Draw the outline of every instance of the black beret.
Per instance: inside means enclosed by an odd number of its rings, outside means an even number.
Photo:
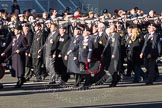
[[[36,26],[41,26],[41,23],[40,22],[36,22],[35,25]]]
[[[30,27],[30,24],[29,23],[25,23],[21,25],[24,27]]]
[[[91,33],[92,32],[91,27],[90,29],[87,25],[84,30],[85,30]]]
[[[19,24],[15,24],[15,25],[14,29],[21,30],[22,30],[22,26]]]
[[[67,27],[65,26],[60,26],[59,29],[67,29]]]
[[[149,26],[157,27],[157,25],[153,23],[152,22]]]
[[[75,29],[73,30],[77,29],[75,30],[81,30],[83,29],[79,26],[77,26],[73,28]]]
[[[105,9],[104,8],[103,13],[108,13],[108,11],[109,10]]]

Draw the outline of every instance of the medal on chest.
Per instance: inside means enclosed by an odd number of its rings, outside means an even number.
[[[50,44],[53,44],[53,39],[50,39]]]
[[[16,39],[14,37],[12,44],[12,46],[14,46],[16,42]]]
[[[129,43],[130,44],[133,42],[130,40]]]
[[[83,49],[86,49],[87,46],[85,45],[83,45]]]
[[[99,41],[99,44],[102,44],[102,41]]]
[[[60,42],[64,42],[64,38],[60,38],[59,40]]]
[[[40,38],[38,38],[36,39],[38,42]]]
[[[86,49],[88,45],[88,42],[84,43],[83,44],[83,49]]]
[[[115,42],[115,38],[112,38],[112,42]]]
[[[88,45],[88,39],[84,39],[86,40],[83,40],[83,49],[86,49]]]

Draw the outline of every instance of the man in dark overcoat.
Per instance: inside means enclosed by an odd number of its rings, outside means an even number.
[[[157,68],[157,64],[156,61],[161,52],[160,38],[158,34],[156,32],[156,28],[155,24],[150,24],[148,27],[148,31],[149,33],[145,35],[145,42],[140,55],[140,58],[144,58],[144,64],[148,72],[148,79],[146,81],[146,85],[152,85],[156,78],[156,76],[158,72]]]
[[[81,40],[82,42],[81,29],[78,27],[74,27],[74,31],[73,36],[70,43],[69,47],[65,56],[64,59],[67,60],[67,72],[69,73],[73,73],[75,74],[76,82],[74,85],[74,87],[80,86],[79,85],[81,79],[79,67],[78,57],[79,51],[79,44]]]
[[[120,78],[119,72],[120,62],[120,37],[118,33],[116,31],[116,27],[113,23],[111,26],[110,24],[110,33],[111,33],[108,38],[107,43],[103,52],[103,55],[105,59],[105,67],[106,65],[105,69],[109,71],[112,76],[112,78],[113,78],[111,83],[110,86],[111,87],[115,87],[118,82],[119,82]]]
[[[21,24],[23,25],[23,29],[22,34],[24,37],[24,39],[25,37],[28,43],[28,47],[29,46],[25,53],[26,60],[25,67],[26,74],[25,77],[27,81],[31,79],[29,78],[31,78],[33,74],[32,67],[32,58],[28,56],[30,52],[31,44],[32,46],[33,37],[33,33],[30,29],[30,24],[26,23],[23,23],[25,24]]]
[[[68,81],[69,77],[69,74],[67,72],[67,67],[65,66],[65,62],[63,60],[68,47],[67,44],[70,39],[70,37],[67,33],[67,28],[66,24],[64,25],[65,24],[61,25],[60,24],[59,30],[59,34],[56,40],[56,43],[52,49],[53,54],[53,58],[55,58],[55,62],[54,64],[56,73],[59,75],[60,75],[61,79],[57,85],[60,86],[66,85],[64,84]]]

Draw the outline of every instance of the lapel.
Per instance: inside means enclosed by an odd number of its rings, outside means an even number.
[[[153,38],[153,43],[152,44],[154,48],[155,46],[157,42],[156,43],[157,37],[158,36],[155,32],[153,35],[154,35]]]

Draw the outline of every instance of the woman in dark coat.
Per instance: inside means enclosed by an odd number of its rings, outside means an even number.
[[[66,55],[68,56],[64,56],[66,57],[64,58],[68,60],[67,67],[67,72],[74,73],[81,73],[79,72],[78,59],[77,61],[79,46],[79,42],[82,40],[82,36],[80,35],[75,35],[72,39],[70,43],[70,45],[68,49],[67,54]],[[77,29],[76,27],[74,30],[74,32],[76,28]]]
[[[15,35],[10,44],[9,45],[1,55],[2,56],[3,56],[10,50],[12,50],[11,57],[12,55],[11,61],[12,59],[12,68],[15,73],[16,77],[18,78],[17,85],[14,87],[18,88],[22,86],[25,81],[24,75],[25,73],[25,52],[28,46],[27,43],[26,39],[21,35],[21,27],[20,25],[16,25],[14,29],[14,33]]]
[[[137,28],[133,28],[132,31],[132,35],[128,43],[129,47],[128,56],[127,54],[128,58],[128,59],[131,63],[131,65],[133,68],[134,73],[135,73],[133,82],[136,83],[138,83],[139,82],[141,78],[139,77],[145,78],[145,75],[141,68],[142,60],[141,58],[140,60],[140,56],[139,56],[141,52],[143,44],[142,40],[140,36],[140,30]]]
[[[79,67],[78,57],[79,51],[79,44],[81,40],[82,42],[82,36],[80,34],[81,30],[80,32],[80,28],[76,27],[74,29],[74,35],[71,40],[70,44],[65,57],[64,59],[67,60],[67,72],[70,73],[74,73],[76,78],[76,83],[74,84],[74,88],[75,87],[79,86],[80,80],[81,82],[81,77]]]
[[[92,50],[92,45],[93,43],[90,36],[91,31],[90,29],[86,27],[84,31],[83,32],[83,39],[80,41],[79,46],[79,52],[78,59],[80,66],[79,64],[80,68],[79,66],[80,70],[80,74],[83,75],[81,76],[85,78],[85,82],[84,82],[83,86],[82,86],[78,89],[82,90],[87,89],[91,86],[92,82],[92,78],[90,74],[89,74],[85,68],[86,66],[86,62],[91,62],[93,49]]]

